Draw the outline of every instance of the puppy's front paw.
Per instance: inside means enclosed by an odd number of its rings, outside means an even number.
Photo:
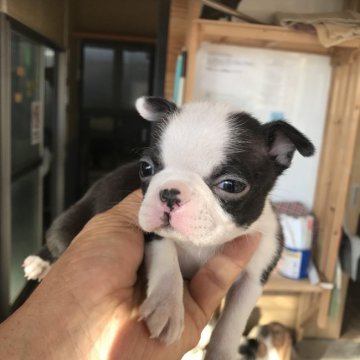
[[[184,307],[182,294],[177,295],[173,293],[164,293],[155,292],[146,298],[140,308],[140,319],[144,320],[152,338],[158,338],[168,345],[173,343],[181,337],[184,327]]]
[[[24,260],[23,264],[24,272],[26,279],[31,280],[36,280],[40,281],[46,276],[49,271],[51,267],[50,262],[46,261],[42,259],[39,256],[31,255]]]

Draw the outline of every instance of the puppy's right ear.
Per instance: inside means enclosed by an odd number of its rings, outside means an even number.
[[[148,96],[144,96],[137,99],[135,105],[137,110],[142,117],[147,120],[152,121],[157,121],[165,118],[169,115],[177,111],[177,106],[173,103],[163,98],[157,97]]]

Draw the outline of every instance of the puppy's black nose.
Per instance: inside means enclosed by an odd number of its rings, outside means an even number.
[[[161,190],[159,194],[161,202],[166,203],[166,205],[171,209],[169,210],[173,210],[175,204],[178,205],[180,204],[180,200],[178,197],[178,196],[180,193],[180,191],[172,188],[173,189],[165,189]]]

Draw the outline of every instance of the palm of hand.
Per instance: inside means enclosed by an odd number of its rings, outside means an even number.
[[[137,271],[142,261],[144,248],[143,235],[134,223],[138,209],[138,201],[134,201],[128,206],[118,206],[106,213],[97,216],[90,221],[79,235],[73,242],[65,254],[60,258],[39,289],[46,286],[47,291],[60,298],[71,299],[74,314],[82,314],[82,333],[87,334],[82,346],[78,341],[81,353],[90,352],[92,358],[140,359],[178,359],[188,349],[196,345],[202,327],[205,320],[204,315],[186,290],[184,299],[186,308],[185,323],[185,329],[182,340],[172,346],[166,347],[156,339],[149,339],[149,334],[144,323],[138,321],[134,306],[137,275]],[[60,284],[58,278],[62,279]],[[140,199],[139,195],[136,200]]]

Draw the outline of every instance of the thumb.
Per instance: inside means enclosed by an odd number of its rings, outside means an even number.
[[[120,218],[123,225],[132,225],[138,227],[138,215],[140,206],[143,199],[143,196],[140,190],[136,190],[130,194],[119,203],[111,209],[109,210],[109,214],[114,216],[116,218]]]
[[[102,213],[100,213],[93,217],[84,227],[80,234],[87,239],[92,241],[94,237],[105,236],[112,238],[116,237],[119,242],[119,236],[127,233],[142,234],[138,224],[138,214],[142,198],[141,190],[136,190],[130,194],[112,208]],[[74,244],[79,236],[79,235],[74,240]],[[128,239],[124,239],[125,242]]]
[[[212,315],[231,286],[239,275],[244,269],[252,257],[258,246],[261,236],[258,232],[251,235],[244,235],[233,240],[225,245],[221,252],[212,257],[194,276],[189,285],[190,293],[204,314],[204,322],[200,328],[204,327]]]

